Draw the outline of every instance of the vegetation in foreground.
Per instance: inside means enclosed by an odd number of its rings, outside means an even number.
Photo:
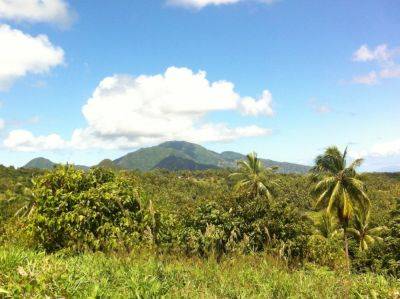
[[[249,155],[234,172],[223,170],[169,172],[159,170],[145,173],[97,168],[84,172],[71,166],[59,167],[51,171],[32,171],[0,167],[0,296],[5,297],[153,297],[304,298],[399,298],[400,254],[400,176],[396,174],[357,174],[356,169],[362,161],[347,164],[346,154],[335,148],[330,148],[316,159],[316,165],[310,175],[276,174],[273,168],[266,169],[254,153]]]
[[[297,269],[293,269],[266,254],[255,254],[224,258],[218,263],[213,259],[162,256],[158,258],[148,253],[132,253],[125,255],[107,255],[100,253],[87,253],[73,256],[40,252],[12,247],[0,247],[0,281],[2,286],[0,292],[5,298],[12,297],[43,298],[47,296],[55,298],[172,298],[338,298],[344,298],[348,295],[353,298],[398,298],[400,285],[396,279],[370,273],[346,275],[342,272],[336,272],[310,264]]]

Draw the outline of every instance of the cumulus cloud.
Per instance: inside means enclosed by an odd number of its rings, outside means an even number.
[[[385,44],[377,45],[374,49],[370,49],[367,45],[362,45],[358,50],[353,53],[353,61],[360,62],[374,62],[380,70],[378,71],[372,71],[365,75],[354,77],[352,81],[353,83],[370,85],[377,84],[379,80],[378,79],[396,78],[400,78],[400,65],[397,60],[397,57],[400,56],[400,47],[394,48],[390,48]]]
[[[260,99],[241,96],[235,92],[233,83],[225,80],[211,82],[207,79],[207,75],[205,71],[194,72],[187,68],[170,67],[164,73],[150,76],[142,75],[137,77],[116,75],[104,78],[99,84],[82,109],[88,127],[75,129],[68,143],[52,135],[52,141],[61,148],[66,147],[78,149],[98,148],[107,149],[126,149],[155,144],[169,140],[183,140],[195,142],[228,141],[240,138],[266,135],[270,134],[271,130],[254,125],[238,127],[231,127],[227,124],[223,123],[206,122],[203,117],[210,113],[221,111],[237,111],[244,115],[254,116],[258,115],[269,116],[273,115],[271,92],[264,90]],[[40,149],[46,148],[56,149],[57,146],[49,147],[47,141],[49,137],[35,137],[25,131],[17,133],[11,132],[5,143],[8,148],[20,150],[32,149],[35,145]]]
[[[26,152],[41,151],[56,150],[66,148],[67,144],[60,136],[56,134],[52,134],[45,136],[34,136],[31,132],[24,130],[12,130],[4,141],[4,146],[12,150]]]
[[[5,121],[4,120],[0,118],[0,131],[4,129],[5,127]]]
[[[267,90],[265,90],[262,95],[262,96],[259,100],[255,100],[255,99],[250,97],[246,97],[241,100],[239,104],[239,109],[244,115],[248,115],[255,116],[262,114],[267,116],[271,116],[275,114],[272,108],[272,94]]]
[[[0,90],[7,89],[15,79],[22,77],[29,73],[38,74],[47,72],[52,68],[63,63],[64,61],[64,51],[60,48],[55,46],[51,43],[46,35],[39,35],[35,37],[24,33],[22,31],[14,29],[7,25],[0,25]]]
[[[224,124],[205,124],[195,128],[184,128],[180,134],[170,134],[163,136],[157,136],[153,137],[145,136],[137,136],[133,138],[128,136],[100,136],[90,128],[82,129],[78,129],[73,132],[72,138],[69,144],[72,148],[84,150],[92,148],[111,149],[130,149],[142,146],[146,146],[158,144],[162,142],[173,140],[183,140],[196,143],[207,142],[225,142],[247,137],[265,136],[271,134],[272,130],[253,125],[242,127],[231,128]]]
[[[262,97],[258,100],[248,97],[243,98],[234,91],[234,84],[223,80],[211,82],[206,78],[206,72],[200,71],[196,73],[187,68],[170,67],[162,74],[150,76],[143,75],[136,77],[115,75],[102,80],[82,110],[84,116],[88,124],[88,128],[76,130],[73,135],[72,141],[75,145],[84,144],[84,140],[91,140],[90,144],[106,143],[118,147],[133,147],[153,141],[156,142],[179,139],[199,142],[208,141],[219,141],[230,140],[242,137],[265,135],[270,131],[255,126],[239,128],[230,128],[223,124],[209,124],[202,121],[203,116],[209,112],[237,110],[246,115],[272,115],[273,111],[271,107],[272,97],[269,91],[264,91]]]
[[[63,0],[0,0],[0,19],[14,21],[23,21],[35,23],[41,22],[54,23],[64,26],[69,26],[73,18],[67,2]]]
[[[255,1],[268,4],[271,4],[278,1],[279,0],[167,0],[167,4],[178,6],[180,6],[190,8],[201,9],[207,6],[215,6],[233,4],[240,2],[244,2]]]

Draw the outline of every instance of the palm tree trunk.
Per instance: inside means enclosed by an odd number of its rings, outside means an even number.
[[[346,263],[346,267],[349,274],[350,272],[350,261],[348,245],[347,231],[347,227],[345,227],[344,230],[344,243],[345,251]]]
[[[347,226],[348,225],[344,226],[344,235],[343,233],[345,251],[347,274],[350,275],[350,261],[348,245],[347,230]],[[345,297],[346,299],[350,298],[350,288],[349,275],[346,280],[345,278]]]

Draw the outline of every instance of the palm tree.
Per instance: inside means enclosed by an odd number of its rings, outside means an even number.
[[[327,239],[329,239],[341,233],[341,229],[338,229],[337,224],[335,221],[334,216],[325,212],[322,216],[320,222],[317,223],[316,228],[316,233],[321,236]]]
[[[387,227],[383,226],[376,227],[374,228],[370,228],[369,223],[370,212],[369,209],[359,209],[356,213],[352,228],[348,228],[348,233],[354,237],[359,243],[359,247],[361,251],[365,251],[372,245],[376,242],[380,242],[384,240],[380,236],[383,232],[387,230]]]
[[[312,170],[318,182],[313,189],[313,193],[317,196],[317,207],[325,207],[328,214],[335,213],[343,230],[344,244],[348,270],[350,270],[350,266],[348,246],[347,230],[351,219],[353,215],[354,208],[357,206],[365,208],[369,207],[370,202],[365,190],[364,184],[357,175],[356,168],[362,164],[363,159],[357,159],[347,167],[347,148],[342,154],[337,147],[333,146],[326,149],[324,153],[316,158],[315,166]]]
[[[272,198],[274,193],[270,185],[271,184],[267,184],[267,173],[272,172],[277,169],[275,167],[265,168],[261,160],[257,156],[257,155],[254,151],[246,156],[247,160],[238,161],[238,171],[229,176],[237,181],[235,185],[235,190],[242,192],[249,196],[253,198],[260,196],[264,196],[268,199]],[[274,184],[274,181],[269,183]]]

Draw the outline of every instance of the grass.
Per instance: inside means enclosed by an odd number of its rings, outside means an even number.
[[[263,255],[242,256],[224,259],[220,264],[212,260],[202,260],[194,258],[174,258],[170,256],[164,256],[159,259],[148,253],[134,253],[127,255],[84,254],[71,256],[58,254],[51,255],[17,247],[4,247],[0,248],[0,298],[42,298],[48,296],[52,298],[64,297],[69,298],[342,298],[349,294],[351,298],[399,298],[400,282],[372,274],[361,274],[348,276],[344,273],[331,271],[311,265],[300,269],[291,270],[269,256]]]

